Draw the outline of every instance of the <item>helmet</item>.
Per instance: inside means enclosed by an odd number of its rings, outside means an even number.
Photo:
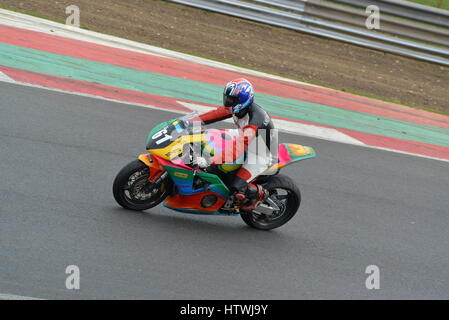
[[[232,107],[232,113],[238,117],[238,118],[242,118],[248,111],[250,106],[254,101],[254,89],[252,85],[248,80],[241,78],[229,82],[225,87],[223,95],[223,103],[225,107]]]

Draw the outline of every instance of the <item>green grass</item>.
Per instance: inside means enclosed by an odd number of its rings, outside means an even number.
[[[420,4],[434,7],[442,9],[449,10],[449,0],[406,0],[410,2],[414,2]]]

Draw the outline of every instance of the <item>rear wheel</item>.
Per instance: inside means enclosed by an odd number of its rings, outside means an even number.
[[[299,208],[301,200],[301,196],[300,191],[291,178],[280,174],[271,177],[262,184],[269,194],[269,198],[276,204],[279,209],[270,214],[261,214],[254,211],[248,212],[242,212],[241,216],[244,222],[251,227],[263,230],[269,230],[280,227],[289,221],[296,213]]]
[[[159,204],[166,198],[170,191],[170,187],[168,181],[165,181],[158,185],[155,184],[148,181],[150,174],[149,167],[139,160],[134,160],[134,161],[125,166],[117,175],[113,184],[113,195],[118,204],[127,209],[139,211],[149,209]]]

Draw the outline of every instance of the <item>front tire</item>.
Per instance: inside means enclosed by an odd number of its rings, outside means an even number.
[[[118,204],[127,209],[138,211],[146,210],[156,206],[166,198],[170,191],[169,183],[165,181],[161,184],[157,186],[148,181],[150,174],[150,168],[139,160],[134,160],[123,168],[117,175],[113,184],[113,195]]]
[[[262,230],[269,230],[277,228],[285,224],[295,215],[299,208],[301,201],[301,196],[300,191],[292,179],[283,175],[279,174],[275,176],[272,176],[262,183],[262,186],[270,193],[269,197],[280,207],[280,211],[271,216],[264,215],[255,213],[254,211],[250,212],[242,212],[241,217],[246,224],[254,228]]]

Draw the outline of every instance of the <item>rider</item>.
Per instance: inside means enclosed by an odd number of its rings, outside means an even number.
[[[266,191],[259,185],[249,184],[249,182],[270,167],[277,157],[277,146],[276,135],[273,135],[274,131],[274,127],[270,117],[267,112],[254,102],[254,89],[252,85],[248,80],[242,78],[231,81],[225,85],[223,96],[223,106],[216,109],[200,115],[199,118],[205,124],[209,124],[232,117],[238,129],[239,135],[234,142],[231,157],[225,152],[215,155],[203,167],[209,164],[216,165],[235,161],[243,156],[248,157],[248,152],[254,152],[256,143],[258,148],[260,148],[256,142],[260,137],[267,149],[259,154],[255,154],[256,163],[250,163],[246,160],[237,172],[234,179],[230,184],[230,189],[235,195],[237,199],[244,200],[245,198],[250,200],[248,205],[243,209],[253,209],[257,202],[262,200],[266,195]]]

